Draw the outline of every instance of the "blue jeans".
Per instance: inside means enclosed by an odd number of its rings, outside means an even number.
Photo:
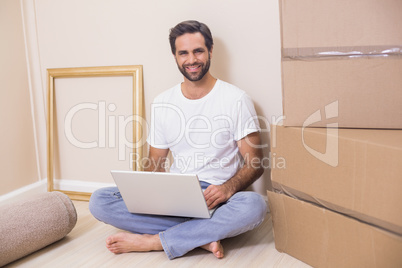
[[[101,221],[127,231],[139,234],[159,234],[163,248],[169,259],[173,259],[182,256],[193,249],[206,244],[226,238],[235,236],[255,228],[264,220],[266,213],[266,204],[264,199],[258,193],[245,191],[239,192],[234,195],[225,203],[219,206],[210,219],[191,218],[167,216],[135,214],[128,211],[117,187],[109,187],[97,190],[92,195],[89,204],[90,211],[94,217]],[[201,188],[206,189],[210,184],[201,181]]]

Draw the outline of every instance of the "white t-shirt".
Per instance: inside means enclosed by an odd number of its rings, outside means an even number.
[[[147,141],[153,148],[170,149],[173,156],[173,163],[170,169],[170,173],[180,173],[197,174],[199,179],[215,185],[220,185],[233,176],[239,168],[243,160],[240,154],[236,142],[251,133],[261,131],[253,104],[250,98],[245,92],[234,86],[218,79],[213,89],[203,98],[194,100],[187,99],[182,93],[180,84],[162,93],[156,97],[151,107],[151,123],[149,135]]]

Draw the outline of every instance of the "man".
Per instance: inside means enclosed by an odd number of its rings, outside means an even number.
[[[128,212],[116,187],[101,189],[92,194],[89,206],[92,214],[99,220],[130,232],[118,233],[107,238],[106,245],[112,253],[122,253],[134,251],[143,251],[164,250],[169,259],[180,257],[195,248],[200,247],[212,252],[217,258],[223,258],[224,252],[220,240],[240,234],[256,227],[263,221],[266,213],[266,203],[258,193],[242,191],[263,174],[258,122],[252,102],[245,92],[212,76],[209,71],[213,48],[213,40],[209,29],[205,24],[194,21],[184,21],[171,29],[169,37],[171,49],[179,69],[184,77],[184,82],[161,94],[154,100],[150,133],[147,141],[150,145],[147,171],[165,171],[164,164],[170,150],[174,160],[169,172],[198,174],[208,208],[218,207],[210,219],[203,219],[132,214]]]

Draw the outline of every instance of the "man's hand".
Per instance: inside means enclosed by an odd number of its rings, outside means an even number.
[[[208,186],[204,192],[204,196],[208,207],[208,209],[212,209],[221,203],[226,202],[234,193],[227,186],[223,184],[224,185],[212,185]]]
[[[260,138],[258,131],[248,135],[244,138],[238,141],[239,150],[244,159],[245,162],[242,168],[231,178],[221,185],[211,185],[203,192],[209,209],[213,208],[221,203],[225,202],[233,195],[237,192],[245,189],[261,176],[264,171],[262,164],[263,153],[262,153]]]

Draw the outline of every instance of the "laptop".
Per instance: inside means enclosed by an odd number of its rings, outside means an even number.
[[[112,170],[111,174],[120,192],[129,212],[133,213],[175,216],[201,218],[210,218],[215,209],[209,210],[206,203],[197,175],[193,174],[179,174],[164,172],[123,171]]]

